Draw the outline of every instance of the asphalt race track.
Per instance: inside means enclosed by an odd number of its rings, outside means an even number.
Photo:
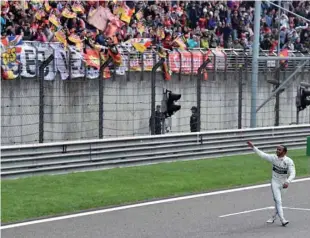
[[[251,236],[255,238],[267,237],[280,238],[289,238],[310,237],[310,180],[293,183],[285,193],[283,203],[285,216],[290,222],[286,227],[282,227],[278,219],[275,224],[265,224],[267,220],[273,212],[273,203],[270,186],[219,194],[208,195],[180,200],[175,200],[146,205],[117,210],[99,211],[95,214],[90,214],[58,220],[48,220],[35,224],[27,224],[22,226],[1,228],[2,237],[9,238],[92,238],[200,238],[208,237],[215,238],[225,237],[238,238],[247,238]]]

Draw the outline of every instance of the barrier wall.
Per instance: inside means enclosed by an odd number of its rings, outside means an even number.
[[[44,82],[44,142],[98,138],[99,122],[99,80],[57,80]],[[151,74],[145,72],[142,81],[139,73],[131,73],[129,81],[125,76],[118,76],[113,80],[104,80],[103,89],[103,137],[112,137],[146,135],[150,134],[149,125],[149,120],[151,113]],[[1,128],[2,132],[1,139],[2,144],[38,143],[39,125],[39,81],[32,79],[17,79],[9,81],[2,81],[1,92]],[[235,72],[228,75],[217,73],[216,80],[212,80],[213,76],[210,72],[210,80],[202,81],[201,89],[202,93],[201,102],[201,131],[221,129],[233,129],[238,128],[238,97],[240,74]],[[164,88],[183,95],[180,100],[181,110],[172,116],[171,122],[167,121],[168,132],[190,132],[189,122],[191,114],[190,107],[197,105],[197,82],[196,77],[182,76],[180,80],[178,75],[174,75],[170,81],[163,80],[161,74],[157,72],[156,81],[156,104],[160,105]],[[296,123],[296,110],[295,103],[296,87],[302,77],[298,77],[280,96],[280,125],[287,125]],[[251,90],[250,75],[243,72],[242,77],[242,128],[247,128],[250,124]],[[258,114],[257,127],[273,126],[275,122],[275,99],[264,106]],[[259,79],[257,102],[258,106],[269,96],[274,88],[271,84],[267,83],[265,79],[273,79],[272,74],[260,74]],[[309,123],[310,114],[308,108],[300,113],[300,124]]]

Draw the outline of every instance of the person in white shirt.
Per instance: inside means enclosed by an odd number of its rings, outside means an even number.
[[[275,212],[273,216],[266,223],[273,223],[276,219],[277,215],[278,215],[283,226],[286,226],[289,222],[284,217],[282,205],[282,195],[283,189],[287,189],[290,183],[292,182],[296,175],[296,172],[294,162],[292,159],[286,156],[287,152],[286,146],[282,145],[278,146],[275,154],[267,154],[260,150],[250,141],[246,142],[253,150],[257,155],[266,160],[272,163],[273,167],[272,168],[272,174],[271,187],[273,195],[273,198],[275,202]]]

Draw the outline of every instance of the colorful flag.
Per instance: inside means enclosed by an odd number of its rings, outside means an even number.
[[[57,27],[59,27],[61,24],[60,19],[53,14],[50,14],[49,19],[48,20]]]
[[[71,12],[68,8],[65,8],[62,12],[62,16],[66,17],[67,18],[76,18],[77,14],[75,12]]]
[[[22,40],[22,36],[8,36],[10,37],[5,37],[1,39],[1,73],[2,79],[7,80],[15,79],[18,75],[18,71],[14,70],[20,63],[20,60],[22,48],[21,47],[23,43]]]
[[[165,60],[162,67],[163,75],[165,80],[171,80],[171,77],[172,73],[166,61],[166,60]],[[166,59],[167,57],[167,52],[162,48],[161,47],[157,53],[160,58],[164,58]]]
[[[93,67],[99,70],[100,68],[100,62],[99,51],[93,49],[87,48],[83,54],[84,61],[87,66],[92,67]]]
[[[108,8],[104,8],[101,6],[99,6],[99,7],[91,12],[91,14],[89,14],[88,19],[87,18],[89,24],[93,26],[102,31],[104,31],[105,30],[107,26],[107,22],[110,20],[113,20],[116,16],[113,15]]]
[[[283,49],[282,51],[281,49],[279,56],[282,57],[288,57],[289,55],[288,49]],[[280,63],[282,66],[286,68],[287,66],[288,68],[288,60],[281,60]]]
[[[142,53],[147,49],[143,44],[139,43],[134,43],[132,44],[135,49],[139,52]]]
[[[139,21],[137,24],[137,31],[142,35],[143,32],[145,32],[145,27],[143,23],[144,22]]]
[[[79,51],[82,51],[83,49],[83,40],[76,34],[72,33],[68,38],[71,42],[75,43],[76,47]]]
[[[75,43],[81,43],[83,40],[77,35],[73,33],[67,38],[72,42]]]
[[[67,42],[65,33],[61,30],[57,30],[59,31],[55,32],[55,36],[58,41],[63,44],[64,44],[65,48],[67,46]]]
[[[165,33],[163,28],[159,27],[158,27],[156,31],[156,34],[157,36],[160,40],[165,38]]]
[[[118,52],[114,52],[110,49],[108,49],[108,54],[112,57],[114,65],[116,66],[120,66],[122,62],[122,58],[121,54],[117,51]]]
[[[132,44],[132,45],[135,49],[141,53],[143,53],[148,47],[152,45],[151,39],[147,38],[142,38],[140,39],[134,38],[129,40],[126,42]]]
[[[28,2],[25,0],[23,2],[23,6],[24,10],[28,9],[29,7]]]
[[[139,10],[135,15],[136,19],[140,21],[141,18],[142,20],[143,14],[142,10]]]
[[[120,11],[121,12],[121,16],[120,19],[125,22],[128,23],[130,23],[131,19],[132,16],[135,11],[134,9],[131,9],[125,4],[124,3]]]
[[[45,16],[45,12],[42,10],[38,10],[35,15],[35,16],[37,20],[41,20],[43,16],[44,18]]]
[[[82,13],[83,14],[85,10],[84,7],[80,4],[79,3],[75,3],[74,5],[73,3],[72,10],[77,13]]]
[[[178,44],[179,48],[183,50],[186,50],[187,46],[186,48],[186,45],[183,40],[179,37],[178,37],[173,41]]]
[[[48,1],[45,1],[44,6],[46,11],[49,12],[51,10],[51,6],[50,6]]]

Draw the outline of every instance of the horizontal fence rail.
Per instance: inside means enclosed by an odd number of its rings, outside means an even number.
[[[289,149],[301,148],[305,148],[306,144],[306,139],[310,134],[310,124],[303,125],[257,128],[253,129],[213,131],[197,133],[172,134],[164,135],[95,140],[65,142],[1,147],[1,178],[16,178],[28,176],[51,174],[60,174],[74,172],[113,168],[117,167],[142,165],[161,162],[168,162],[180,160],[200,159],[239,154],[244,154],[253,152],[246,146],[246,141],[251,140],[261,149],[268,150],[273,150],[275,146],[281,143],[286,144]]]
[[[55,60],[49,63],[44,71],[45,75],[45,80],[54,80],[59,73],[61,80],[83,79],[95,79],[99,77],[100,58],[98,53],[95,49],[87,47],[81,51],[78,47],[71,45],[65,47],[61,44],[57,42],[44,43],[36,41],[24,41],[18,46],[19,52],[16,56],[20,58],[19,62],[11,62],[2,69],[8,79],[25,78],[34,78],[38,77],[38,69],[42,62],[51,55],[54,55]],[[212,60],[207,67],[208,72],[234,72],[241,67],[246,67],[250,73],[252,69],[252,49],[217,48],[208,49],[198,48],[183,50],[176,48],[167,51],[167,60],[168,66],[172,73],[186,75],[197,75],[199,66],[208,59]],[[120,65],[109,64],[109,68],[111,73],[109,78],[115,77],[116,75],[130,77],[129,72],[150,72],[160,57],[155,47],[151,47],[142,53],[138,51],[130,44],[122,44],[117,46],[121,59]],[[294,57],[310,57],[310,53],[290,50],[286,52],[291,59],[285,60],[285,71],[293,71],[302,60],[295,60]],[[260,61],[258,67],[259,72],[271,71],[275,69],[278,61],[271,58],[268,60]],[[260,49],[259,56],[277,57],[277,51],[264,50]],[[310,64],[306,64],[303,70],[310,71]],[[6,53],[6,48],[2,47],[2,51]],[[87,54],[83,53],[87,48]]]

